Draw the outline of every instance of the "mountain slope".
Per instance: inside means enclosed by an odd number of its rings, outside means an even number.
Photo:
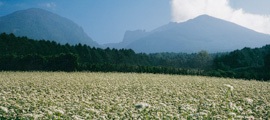
[[[224,52],[231,51],[237,49],[241,49],[245,47],[260,47],[266,44],[270,44],[270,35],[262,34],[254,31],[232,23],[206,15],[202,15],[194,19],[181,23],[170,23],[154,30],[150,32],[146,33],[147,35],[140,37],[140,36],[133,42],[125,46],[125,48],[131,48],[138,52],[154,53],[159,52],[185,52],[190,53],[197,52],[201,50],[206,50],[211,53],[218,52]]]
[[[100,45],[99,45],[95,42],[84,32],[82,28],[70,20],[45,10],[37,8],[30,8],[30,9],[18,11],[15,12],[6,16],[0,17],[0,33],[4,32],[9,33],[13,33],[17,36],[26,36],[33,39],[38,39],[53,40],[60,43],[64,44],[66,43],[73,44],[71,45],[80,43],[85,44],[92,46],[100,47]]]
[[[124,35],[123,41],[119,43],[110,43],[103,45],[111,48],[120,48],[118,49],[124,48],[128,45],[135,41],[136,40],[141,38],[147,35],[147,32],[144,30],[137,30],[133,31],[126,31]]]

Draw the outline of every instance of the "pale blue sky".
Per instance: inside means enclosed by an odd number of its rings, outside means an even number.
[[[255,14],[268,15],[270,15],[270,0],[230,0],[230,5],[234,8],[242,8],[247,12]]]
[[[149,31],[160,26],[168,23],[172,20],[170,0],[0,0],[0,17],[11,13],[15,11],[34,7],[37,8],[42,8],[50,11],[72,20],[73,21],[83,27],[86,33],[94,40],[101,44],[106,43],[121,42],[125,31],[128,30],[144,29],[147,31]],[[234,8],[241,8],[250,13],[256,14],[260,14],[264,15],[266,14],[270,15],[270,0],[230,0],[230,5]]]

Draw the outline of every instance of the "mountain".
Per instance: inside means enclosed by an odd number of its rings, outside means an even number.
[[[40,40],[42,39],[47,40],[53,40],[59,43],[65,44],[66,43],[72,44],[72,45],[80,43],[82,44],[86,44],[91,46],[100,47],[100,45],[99,45],[95,42],[84,32],[82,28],[75,23],[68,19],[60,16],[58,15],[42,9],[36,8],[32,8],[25,10],[17,11],[11,14],[1,17],[0,18],[0,33],[6,32],[7,33],[12,33],[16,35],[17,36],[27,36],[28,38]]]
[[[122,42],[117,45],[112,46],[116,48],[122,47],[126,48],[130,48],[138,52],[152,53],[161,52],[179,52],[192,53],[197,52],[202,50],[206,50],[211,53],[232,51],[237,49],[241,49],[245,47],[249,47],[253,48],[262,46],[270,43],[270,35],[259,33],[236,24],[206,15],[203,15],[196,18],[187,21],[182,23],[170,23],[166,25],[160,27],[152,31],[141,34],[131,36],[127,38]],[[119,44],[122,44],[126,41],[132,41],[132,42],[123,46],[119,46]],[[129,36],[130,32],[124,36]]]
[[[124,35],[123,41],[119,43],[110,43],[103,45],[111,48],[120,48],[118,49],[124,48],[128,45],[135,41],[136,40],[141,38],[147,35],[148,33],[144,30],[137,30],[133,31],[126,31]]]

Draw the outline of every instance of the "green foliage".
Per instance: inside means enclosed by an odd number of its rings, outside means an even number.
[[[12,70],[31,71],[37,71],[35,70],[43,71],[41,70],[48,71],[73,71],[77,69],[78,65],[77,61],[78,57],[75,55],[71,53],[67,53],[69,54],[62,54],[51,56],[43,57],[45,56],[35,55],[17,56],[13,55],[9,55],[0,57],[0,63],[1,61],[0,68],[2,70]]]
[[[38,41],[30,39],[26,37],[16,37],[15,35],[2,33],[0,36],[0,70],[25,71],[82,71],[120,72],[156,73],[171,74],[196,75],[200,75],[222,77],[239,78],[263,80],[270,80],[270,45],[267,45],[261,48],[249,49],[251,48],[246,48],[223,54],[208,54],[207,51],[201,51],[198,53],[189,54],[181,53],[164,53],[146,54],[142,53],[136,54],[132,49],[112,49],[108,48],[104,49],[87,46],[82,44],[72,45],[67,44],[63,45],[57,43],[53,41],[48,41],[42,40]]]
[[[49,70],[56,71],[73,71],[77,69],[78,65],[77,59],[78,59],[77,55],[75,55],[71,53],[67,54],[62,54],[54,56],[48,57],[47,69]]]
[[[236,50],[226,55],[221,56],[217,57],[214,61],[214,66],[215,64],[216,69],[224,69],[222,70],[231,69],[241,69],[252,68],[256,68],[263,67],[264,65],[264,57],[268,54],[270,50],[270,46],[268,45],[261,48],[257,48],[253,49],[249,48],[245,48],[241,50]]]
[[[52,64],[60,64],[60,62],[67,62],[61,54],[69,54],[71,53],[77,56],[77,60],[71,59],[81,65],[86,64],[119,64],[142,65],[150,65],[150,60],[146,54],[136,54],[133,50],[129,49],[120,49],[120,50],[108,48],[104,50],[99,48],[92,48],[86,45],[78,44],[79,45],[70,46],[69,44],[61,45],[53,41],[48,41],[42,40],[38,41],[30,39],[26,37],[16,37],[12,34],[8,34],[2,33],[4,34],[0,34],[0,59],[8,59],[7,55],[8,56],[20,56],[24,58],[23,62],[28,61],[30,66],[32,61],[35,67],[35,62],[30,59],[37,59],[30,56],[41,57],[46,57],[50,60],[47,61]],[[55,60],[51,59],[50,56],[56,56]],[[57,65],[63,70],[67,68],[61,68],[61,65]],[[20,57],[14,57],[12,58],[20,59]],[[72,57],[70,56],[64,56],[67,57]],[[52,69],[56,70],[57,68]]]
[[[1,48],[0,61],[0,70],[10,70],[33,71],[37,70],[42,71],[73,71],[77,70],[82,71],[87,70],[87,71],[118,72],[127,72],[150,73],[180,74],[197,74],[197,70],[189,70],[177,68],[176,67],[168,65],[174,62],[168,62],[165,64],[163,64],[162,58],[158,59],[154,56],[143,54],[136,54],[133,50],[129,49],[119,49],[121,50],[107,48],[105,49],[96,48],[94,47],[92,48],[86,45],[79,44],[74,46],[70,46],[69,44],[61,45],[53,41],[52,42],[43,40],[37,41],[29,39],[26,37],[16,37],[12,34],[6,34],[4,33],[0,35],[0,44]],[[166,61],[170,61],[169,59]]]
[[[202,50],[204,51],[200,51],[196,56],[194,64],[195,62],[195,66],[197,66],[197,68],[203,69],[207,69],[211,64],[212,60],[211,56],[207,53],[209,52]]]
[[[261,48],[255,48],[253,49],[249,48],[245,48],[241,50],[236,50],[228,54],[219,56],[214,59],[214,64],[213,64],[215,71],[212,71],[207,74],[209,74],[220,77],[241,78],[249,79],[266,80],[270,80],[269,72],[270,60],[270,55],[269,57],[270,49],[270,45],[267,45]]]
[[[264,64],[266,69],[269,70],[270,68],[270,54],[269,54],[265,56],[264,59]]]
[[[154,53],[147,55],[150,57],[153,64],[153,65],[160,66],[168,66],[177,68],[194,69],[206,70],[212,69],[213,57],[220,54],[216,53],[218,54],[208,54],[207,51],[201,51],[198,53],[189,54],[183,53],[167,53],[169,52],[163,53]]]

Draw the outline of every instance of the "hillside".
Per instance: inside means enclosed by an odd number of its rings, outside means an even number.
[[[233,23],[232,23],[206,15],[203,15],[198,17],[182,23],[170,23],[166,25],[160,27],[152,31],[141,34],[128,38],[127,41],[126,36],[123,42],[118,44],[122,44],[129,40],[134,42],[132,42],[123,46],[116,45],[112,47],[121,48],[130,48],[137,52],[153,53],[162,52],[176,52],[191,53],[195,53],[199,51],[204,50],[208,51],[209,53],[224,52],[232,51],[237,49],[241,49],[245,47],[249,47],[253,48],[262,46],[270,43],[270,35],[268,35],[256,32]],[[133,33],[128,32],[125,36]],[[135,33],[138,31],[134,31],[134,35]]]
[[[124,35],[123,41],[119,43],[111,43],[103,45],[111,48],[117,48],[119,49],[124,48],[133,42],[141,38],[142,38],[148,34],[145,30],[137,30],[133,31],[126,31]]]
[[[99,45],[95,42],[84,32],[82,28],[72,21],[66,18],[62,17],[58,15],[42,9],[36,8],[32,8],[30,9],[17,11],[8,15],[0,17],[0,33],[12,33],[16,35],[17,36],[26,36],[29,38],[39,40],[53,40],[59,43],[64,44],[68,43],[72,45],[78,44],[78,43],[90,45],[91,46],[100,47],[100,45]]]

